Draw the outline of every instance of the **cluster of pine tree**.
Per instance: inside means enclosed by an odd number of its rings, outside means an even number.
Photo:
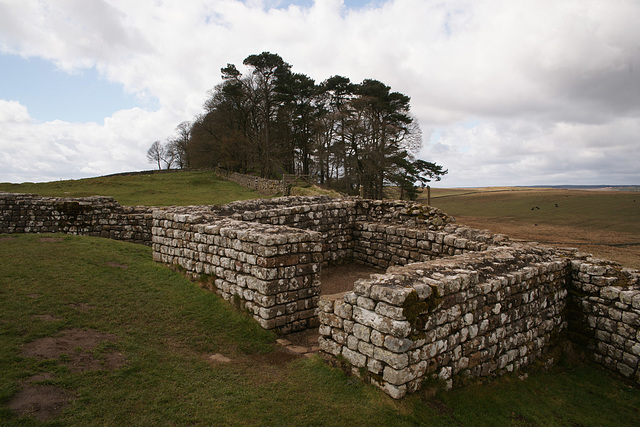
[[[447,173],[440,165],[414,158],[422,143],[420,128],[410,113],[410,97],[392,90],[380,81],[367,79],[356,85],[346,77],[334,76],[318,84],[307,75],[291,72],[291,66],[276,54],[264,52],[246,57],[243,63],[249,71],[245,76],[232,63],[221,69],[223,82],[210,91],[202,114],[191,123],[182,123],[178,128],[179,136],[171,143],[180,167],[205,168],[216,166],[241,173],[251,173],[270,178],[277,178],[285,174],[309,175],[315,181],[348,194],[357,194],[378,199],[383,197],[383,188],[390,185],[398,187],[403,198],[416,198],[418,185],[422,185]]]

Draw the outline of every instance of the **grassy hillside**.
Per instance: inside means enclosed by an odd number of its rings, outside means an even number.
[[[43,196],[68,197],[83,197],[97,195],[114,197],[121,205],[132,206],[136,205],[157,206],[182,205],[215,205],[224,204],[234,201],[264,197],[257,193],[232,182],[220,179],[214,173],[207,171],[186,172],[181,170],[172,172],[107,176],[87,179],[58,181],[43,183],[24,183],[20,184],[0,183],[0,191],[34,193]]]
[[[427,399],[419,393],[395,402],[377,389],[326,365],[319,357],[307,358],[284,353],[274,344],[275,336],[216,296],[201,289],[167,267],[153,262],[148,247],[86,236],[33,235],[0,236],[0,367],[0,420],[2,425],[50,425],[32,418],[19,418],[15,411],[32,396],[41,408],[58,396],[62,411],[53,418],[54,425],[328,425],[372,426],[519,425],[639,425],[640,391],[616,380],[598,367],[561,364],[549,371],[519,377],[515,374]],[[210,357],[217,353],[229,358],[230,362],[215,362]]]

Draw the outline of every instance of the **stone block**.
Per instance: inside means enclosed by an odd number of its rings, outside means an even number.
[[[365,367],[367,363],[367,356],[364,355],[345,346],[342,350],[342,355],[348,362],[357,367]]]
[[[373,357],[374,356],[374,352],[376,347],[369,343],[363,341],[359,341],[358,344],[358,351],[363,354],[369,357]]]
[[[640,327],[640,315],[638,312],[634,312],[628,311],[630,312],[625,312],[621,314],[621,319],[625,324],[636,328]]]
[[[362,296],[358,296],[357,299],[356,305],[362,308],[369,310],[374,310],[376,305],[375,301],[370,298],[369,298]]]
[[[417,292],[411,287],[407,287],[392,285],[375,284],[371,286],[371,291],[370,295],[371,299],[378,301],[383,301],[396,306],[402,306],[411,293]]]
[[[366,310],[359,307],[353,307],[353,319],[357,322],[373,329],[375,329],[384,334],[391,334],[397,337],[402,338],[409,336],[411,332],[411,325],[406,321],[397,321],[378,314],[369,310]]]
[[[623,362],[619,362],[615,365],[617,371],[624,376],[628,378],[632,377],[635,372],[635,370],[624,363]]]
[[[341,346],[331,339],[323,336],[318,337],[318,343],[321,350],[332,355],[337,356],[341,354],[342,350],[342,346]]]
[[[408,354],[404,353],[395,353],[384,348],[379,347],[375,347],[373,357],[376,359],[381,361],[398,370],[402,369],[408,366]]]
[[[330,326],[334,328],[343,328],[343,319],[338,316],[332,313],[328,313],[323,311],[318,312],[318,317],[321,324]]]
[[[391,397],[395,399],[400,399],[406,395],[407,391],[407,387],[405,384],[397,386],[398,385],[388,384],[384,384],[383,388],[383,391]]]
[[[404,309],[399,307],[388,304],[384,302],[379,302],[375,307],[375,312],[383,316],[385,316],[395,320],[407,320],[404,314]]]
[[[360,340],[367,342],[370,342],[371,328],[363,325],[359,323],[354,323],[352,332],[354,336]]]
[[[384,345],[384,339],[385,335],[378,331],[374,329],[372,331],[371,329],[370,340],[373,345],[381,347]]]
[[[600,293],[601,298],[602,298],[606,300],[613,300],[618,299],[619,295],[621,291],[620,288],[615,287],[611,286],[609,286],[601,288]]]
[[[377,375],[380,375],[383,371],[384,367],[383,363],[375,359],[371,358],[369,358],[367,363],[367,367],[368,371],[373,373]]]
[[[411,348],[413,344],[412,340],[406,338],[400,339],[390,335],[386,335],[384,339],[384,346],[389,350],[396,353],[402,353],[407,352]]]

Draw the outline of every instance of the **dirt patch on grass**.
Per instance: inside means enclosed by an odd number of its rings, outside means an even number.
[[[481,229],[487,229],[495,233],[504,234],[515,240],[533,241],[559,247],[577,247],[581,252],[591,253],[596,257],[615,261],[627,267],[640,269],[640,236],[630,233],[596,230],[586,230],[581,227],[563,226],[557,225],[524,223],[503,218],[494,218],[459,216],[455,218],[459,224]]]
[[[126,360],[123,354],[108,347],[116,341],[116,336],[92,330],[70,329],[62,332],[59,336],[42,338],[31,342],[23,346],[21,355],[38,359],[54,359],[74,372],[109,370],[113,370],[123,366]],[[43,422],[57,417],[73,398],[72,394],[58,386],[41,383],[55,380],[55,374],[45,372],[33,376],[21,382],[19,392],[11,398],[8,404],[9,408],[19,417],[31,416]]]
[[[56,359],[61,363],[66,366],[73,372],[105,370],[112,370],[121,367],[125,362],[125,356],[113,350],[95,351],[100,344],[114,343],[116,339],[114,335],[102,333],[97,331],[76,329],[71,329],[63,332],[60,336],[41,338],[25,345],[22,351],[23,356],[41,359]]]
[[[330,295],[353,290],[354,284],[356,280],[364,278],[369,278],[371,274],[379,273],[383,273],[385,270],[353,263],[337,266],[323,268],[321,272],[321,295]]]
[[[283,348],[278,348],[278,349],[270,353],[265,354],[249,355],[248,358],[257,364],[262,365],[276,366],[276,367],[285,365],[292,361],[300,358],[300,355],[289,351]]]
[[[119,268],[125,270],[129,268],[129,265],[116,263],[117,262],[107,262],[106,265],[110,267],[117,268]]]
[[[319,334],[317,328],[311,328],[304,331],[288,334],[283,337],[294,345],[304,347],[318,347],[318,342]]]
[[[61,319],[52,315],[48,314],[45,314],[41,315],[36,315],[32,316],[32,318],[47,322],[49,322],[61,320]]]
[[[41,421],[47,421],[59,415],[66,406],[70,403],[72,396],[62,388],[52,385],[31,385],[19,391],[9,402],[8,406],[14,413],[20,417],[31,416]]]
[[[68,304],[70,307],[74,308],[83,312],[86,312],[93,308],[94,307],[90,305],[85,303],[72,303]]]
[[[40,239],[39,237],[39,242],[60,242],[64,241],[64,238],[62,237],[41,237]]]
[[[16,239],[16,237],[11,236],[7,236],[5,237],[0,237],[0,241],[7,241]]]

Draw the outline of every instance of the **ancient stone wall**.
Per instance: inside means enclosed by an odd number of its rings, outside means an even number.
[[[353,228],[357,202],[353,199],[342,200],[324,196],[316,196],[312,197],[293,197],[277,198],[268,200],[235,202],[221,208],[217,213],[221,215],[227,215],[232,218],[244,221],[256,222],[264,224],[285,225],[295,228],[316,231],[322,234],[322,243],[323,265],[342,262],[353,259]]]
[[[386,273],[356,282],[354,290],[335,300],[320,300],[320,347],[329,354],[343,358],[354,367],[354,373],[367,378],[395,399],[421,388],[426,379],[433,377],[441,380],[451,387],[455,379],[493,375],[515,370],[536,360],[567,327],[562,315],[566,301],[566,260],[554,257],[552,253],[530,247],[506,246],[429,262],[389,268]]]
[[[0,193],[0,233],[55,232],[99,236],[153,245],[154,259],[185,271],[231,302],[247,309],[264,328],[288,332],[319,325],[321,348],[396,398],[419,389],[426,382],[436,379],[448,387],[467,378],[502,374],[547,357],[556,342],[566,338],[582,345],[596,362],[640,384],[640,272],[570,251],[512,242],[504,236],[457,226],[441,211],[413,203],[318,197],[297,197],[237,202],[222,206],[200,206],[164,208],[122,207],[110,198],[49,198],[26,194]],[[322,266],[349,260],[389,269],[354,284],[354,290],[338,296],[319,297],[319,272]]]
[[[572,261],[568,318],[570,327],[570,339],[588,349],[593,360],[622,375],[640,384],[640,271],[622,268],[608,261],[598,260],[584,256]]]
[[[178,265],[194,275],[212,275],[212,289],[229,301],[236,301],[244,305],[265,328],[287,332],[303,329],[317,324],[316,308],[319,295],[318,274],[322,265],[353,260],[355,215],[363,216],[360,199],[339,200],[324,196],[282,198],[236,202],[221,207],[199,206],[166,208],[154,212],[153,243],[155,260],[172,265]],[[256,294],[252,287],[256,282],[278,294]],[[389,204],[389,216],[407,207],[402,203]],[[433,208],[430,214],[432,218],[443,218],[442,223],[451,219]],[[270,242],[278,247],[256,249],[256,245],[266,245]],[[271,254],[266,258],[255,251]]]
[[[505,236],[491,234],[485,231],[472,229],[465,227],[447,226],[438,231],[434,231],[429,228],[420,228],[372,222],[356,222],[354,229],[354,259],[363,264],[384,268],[395,265],[404,265],[408,263],[432,260],[437,258],[461,254],[470,251],[485,251],[490,244],[498,244],[507,240]]]
[[[265,329],[279,328],[281,332],[295,331],[318,325],[315,311],[319,296],[319,274],[322,261],[321,235],[316,232],[294,229],[286,226],[251,223],[205,215],[191,215],[169,210],[156,210],[154,214],[153,238],[154,260],[170,265],[178,265],[187,271],[195,274],[205,281],[205,286],[229,301],[246,308]]]
[[[122,207],[110,197],[65,198],[43,197],[32,194],[8,193],[0,193],[0,233],[63,233],[96,236],[149,245],[151,240],[152,207]]]
[[[213,171],[221,177],[234,182],[242,186],[259,192],[263,194],[272,195],[279,194],[284,195],[288,195],[288,187],[280,180],[272,180],[225,170],[218,168],[214,168]]]
[[[356,221],[380,223],[390,225],[398,225],[406,227],[421,228],[431,230],[438,230],[447,224],[454,222],[453,218],[445,214],[436,208],[419,204],[415,202],[392,200],[376,200],[359,199],[360,201],[357,205],[357,214]]]

